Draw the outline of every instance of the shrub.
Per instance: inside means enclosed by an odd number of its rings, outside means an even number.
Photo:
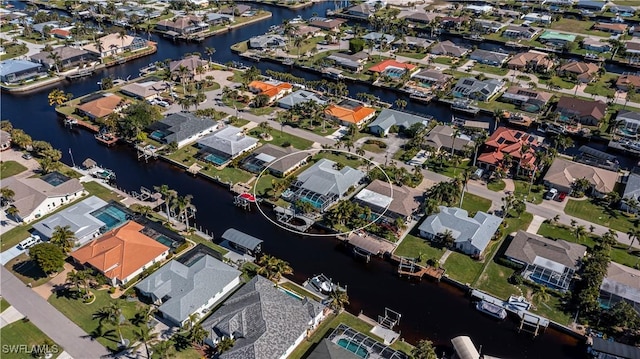
[[[177,254],[180,253],[186,249],[189,248],[189,244],[188,242],[184,242],[184,243],[177,247],[173,252]]]
[[[514,285],[519,285],[523,284],[524,281],[522,276],[518,274],[515,273],[509,277],[509,283],[513,284]]]
[[[114,287],[110,287],[108,290],[108,293],[111,294],[115,293],[115,289]]]
[[[282,147],[286,148],[291,146],[291,143],[289,142],[283,142],[281,146]]]

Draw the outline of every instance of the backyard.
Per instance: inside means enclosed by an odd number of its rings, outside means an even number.
[[[438,260],[441,258],[444,253],[445,249],[432,246],[428,240],[409,234],[402,240],[400,245],[395,249],[394,254],[402,257],[413,258],[417,258],[421,259],[419,263],[424,265],[429,259]]]
[[[509,69],[500,67],[493,66],[482,64],[476,63],[472,68],[472,70],[482,72],[480,73],[496,74],[494,75],[505,76],[509,71]]]
[[[199,151],[199,149],[194,145],[190,146],[186,146],[165,157],[171,160],[175,161],[176,163],[187,167],[191,166],[196,161],[202,168],[201,173],[205,174],[222,182],[229,183],[229,182],[233,183],[246,182],[253,176],[251,174],[240,169],[227,166],[222,169],[218,169],[212,164],[195,158]]]
[[[491,200],[484,198],[474,194],[469,193],[465,193],[462,204],[462,209],[466,209],[471,217],[475,216],[475,213],[479,211],[486,212],[490,209],[492,203]]]
[[[598,95],[608,97],[614,97],[616,93],[615,86],[611,84],[613,81],[614,85],[619,75],[610,73],[606,73],[598,78],[597,81],[588,84],[585,89],[584,92],[595,95]]]
[[[95,181],[84,182],[85,191],[86,189],[89,194],[100,198],[108,202],[112,200],[117,202],[123,199],[121,196]]]
[[[272,129],[267,132],[272,138],[268,141],[262,138],[260,134],[264,132],[258,127],[250,131],[249,134],[258,138],[260,138],[260,142],[264,143],[268,143],[274,145],[282,147],[287,147],[291,146],[298,149],[302,150],[309,149],[314,142],[282,131]]]
[[[2,359],[21,359],[33,357],[31,351],[34,346],[40,346],[49,345],[54,359],[64,350],[59,347],[39,329],[25,317],[25,320],[19,320],[13,323],[7,325],[0,329],[0,336],[2,339]]]
[[[569,199],[565,208],[565,213],[572,216],[626,233],[631,229],[638,227],[638,221],[634,218],[630,218],[627,214],[622,211],[599,205],[595,200],[588,199],[586,200],[581,200]]]
[[[10,177],[25,171],[27,168],[21,164],[15,161],[3,161],[0,165],[0,179],[2,179]]]

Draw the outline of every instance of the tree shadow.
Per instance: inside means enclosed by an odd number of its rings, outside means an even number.
[[[37,281],[41,279],[45,279],[48,275],[41,270],[41,269],[34,260],[26,260],[28,261],[17,262],[11,267],[12,271],[24,277],[26,277],[34,281]]]

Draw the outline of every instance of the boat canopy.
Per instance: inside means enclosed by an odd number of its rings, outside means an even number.
[[[458,336],[451,340],[453,346],[456,353],[460,359],[479,359],[480,355],[470,338],[471,337],[465,336]]]
[[[230,228],[223,233],[222,238],[238,246],[251,251],[255,251],[259,249],[263,241],[257,238],[247,234],[239,231],[233,228]]]

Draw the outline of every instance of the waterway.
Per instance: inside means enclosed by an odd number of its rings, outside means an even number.
[[[398,328],[407,341],[414,342],[425,337],[440,345],[448,346],[451,338],[460,335],[470,335],[484,353],[505,358],[582,358],[584,351],[575,339],[550,329],[535,339],[526,334],[517,334],[514,321],[498,322],[478,312],[472,307],[462,291],[448,285],[428,282],[414,282],[398,279],[393,266],[380,260],[373,260],[367,264],[356,260],[333,239],[295,235],[271,225],[256,212],[248,213],[233,206],[231,193],[202,179],[189,176],[180,170],[160,161],[145,163],[138,162],[133,151],[123,145],[109,148],[99,145],[90,133],[83,131],[71,131],[63,127],[47,103],[47,90],[35,93],[15,96],[3,94],[0,110],[1,118],[11,120],[15,127],[22,128],[34,138],[51,142],[53,146],[62,150],[64,163],[71,164],[68,148],[72,150],[76,164],[90,157],[103,166],[115,170],[118,176],[117,185],[128,190],[138,190],[141,186],[150,187],[165,184],[183,194],[194,194],[193,202],[198,209],[196,224],[220,236],[227,228],[234,227],[265,240],[264,251],[289,261],[295,271],[293,279],[300,282],[315,274],[322,273],[347,286],[351,302],[347,309],[356,314],[361,312],[373,318],[383,314],[385,306],[403,314]],[[283,19],[301,15],[306,18],[315,13],[321,14],[333,6],[333,2],[325,2],[299,11],[264,6],[274,13],[272,18],[219,36],[212,37],[200,44],[176,43],[152,36],[159,44],[159,51],[151,56],[109,69],[101,74],[75,82],[57,85],[78,97],[98,89],[96,82],[108,74],[116,78],[136,77],[140,68],[151,62],[180,57],[184,53],[198,51],[203,52],[207,45],[217,49],[214,59],[222,63],[240,59],[228,50],[230,45],[266,31],[270,25],[281,23]],[[449,110],[442,106],[417,104],[409,100],[408,110],[430,114],[440,119],[450,118]],[[369,92],[388,102],[394,102],[396,93],[362,85],[350,84],[349,89],[352,95],[361,92]],[[258,68],[281,70],[285,68],[268,63],[257,63]],[[304,74],[294,69],[293,73],[299,76]]]

